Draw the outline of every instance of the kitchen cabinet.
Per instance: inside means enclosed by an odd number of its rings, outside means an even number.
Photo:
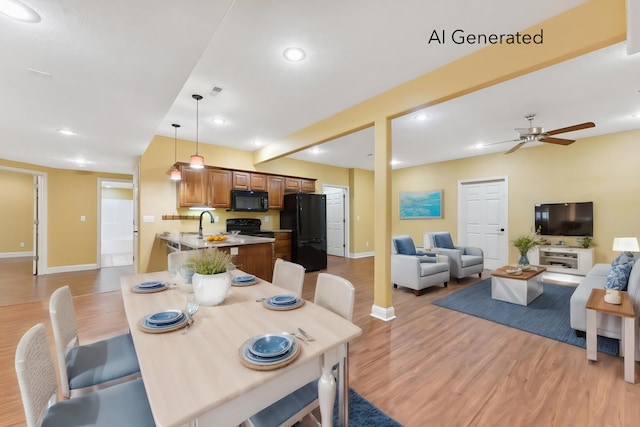
[[[284,191],[300,192],[301,188],[301,179],[299,178],[287,177],[284,178],[285,185],[284,189],[286,190]]]
[[[277,258],[281,258],[288,261],[291,261],[291,231],[274,231],[274,236],[275,240],[274,245],[274,263]]]
[[[232,171],[221,169],[209,169],[210,181],[210,189],[211,201],[210,206],[217,208],[230,208],[231,206]]]
[[[302,192],[306,192],[315,193],[316,189],[316,181],[314,180],[301,178],[301,185],[300,187]]]
[[[177,198],[179,207],[191,207],[210,206],[210,200],[208,196],[209,188],[210,184],[208,170],[206,169],[192,169],[187,164],[179,166],[182,178],[178,185],[178,193]]]
[[[232,171],[233,185],[233,189],[254,190],[266,191],[267,187],[266,176],[265,174],[241,171]]]
[[[276,210],[282,210],[284,206],[284,178],[279,176],[267,175],[267,189],[269,197],[269,209]]]
[[[284,177],[285,187],[285,192],[305,192],[312,193],[316,191],[315,185],[316,181],[311,179],[300,178],[292,177]]]

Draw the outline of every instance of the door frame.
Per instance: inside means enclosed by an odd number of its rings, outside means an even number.
[[[97,245],[96,249],[97,253],[96,257],[97,263],[96,261],[97,268],[102,268],[101,262],[102,260],[102,235],[101,231],[102,227],[102,193],[103,185],[109,182],[130,184],[133,190],[134,185],[133,180],[119,179],[97,178],[97,195],[98,193],[97,201],[98,205],[97,210]],[[136,211],[135,206],[136,202],[135,197],[135,190],[134,193],[133,201],[134,229],[134,238],[132,244],[132,250],[134,254],[134,265],[135,263],[135,221],[136,223],[135,215]]]
[[[462,236],[466,236],[466,229],[465,224],[466,214],[463,210],[464,203],[463,202],[463,186],[469,184],[479,184],[499,181],[504,184],[504,202],[502,214],[505,225],[504,224],[503,238],[501,242],[501,253],[505,254],[506,258],[503,265],[507,265],[509,261],[509,251],[508,228],[509,221],[508,214],[509,210],[508,187],[508,176],[496,176],[462,180],[458,181],[457,192],[458,190],[458,225],[457,223],[459,245],[467,243],[459,240]]]
[[[32,238],[37,240],[34,250],[33,256],[37,257],[35,265],[36,275],[42,275],[47,274],[47,212],[48,208],[47,199],[47,173],[40,171],[10,167],[0,165],[0,169],[8,171],[26,174],[34,176],[39,184],[38,192],[34,189],[34,197],[38,198],[34,211],[33,222],[37,221],[38,232],[36,234],[34,226]]]
[[[326,195],[326,189],[331,188],[339,189],[343,191],[344,201],[343,220],[344,224],[344,253],[343,257],[347,258],[351,257],[349,235],[350,237],[349,227],[350,221],[348,220],[350,216],[349,211],[349,187],[340,185],[328,184],[322,184],[322,193]]]

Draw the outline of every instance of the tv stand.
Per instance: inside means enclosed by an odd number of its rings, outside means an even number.
[[[545,266],[548,272],[552,272],[576,275],[584,276],[593,266],[593,248],[581,248],[562,245],[540,245],[532,249],[530,257],[531,264]]]

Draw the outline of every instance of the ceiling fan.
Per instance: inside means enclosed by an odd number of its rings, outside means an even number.
[[[552,137],[554,135],[595,127],[594,122],[588,122],[558,129],[547,131],[540,127],[533,127],[533,119],[535,118],[535,114],[530,114],[524,117],[529,121],[529,128],[519,128],[513,129],[519,134],[519,138],[514,140],[504,141],[486,145],[493,145],[508,142],[519,142],[504,154],[508,154],[512,153],[527,143],[537,141],[562,145],[568,145],[576,141],[574,140]]]

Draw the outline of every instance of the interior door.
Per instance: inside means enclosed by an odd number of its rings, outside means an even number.
[[[327,205],[326,209],[327,213],[327,253],[330,255],[345,257],[346,240],[345,237],[345,198],[344,189],[333,187],[327,187],[324,191],[327,197]]]
[[[34,209],[33,214],[33,251],[32,272],[33,276],[38,274],[39,248],[38,244],[39,240],[39,191],[42,184],[42,179],[40,175],[34,175],[33,179],[34,183],[34,190],[33,194],[34,200],[33,205]]]
[[[508,264],[507,213],[507,183],[506,178],[495,178],[491,179],[459,183],[459,244],[478,247],[483,248],[485,268],[492,270]]]

